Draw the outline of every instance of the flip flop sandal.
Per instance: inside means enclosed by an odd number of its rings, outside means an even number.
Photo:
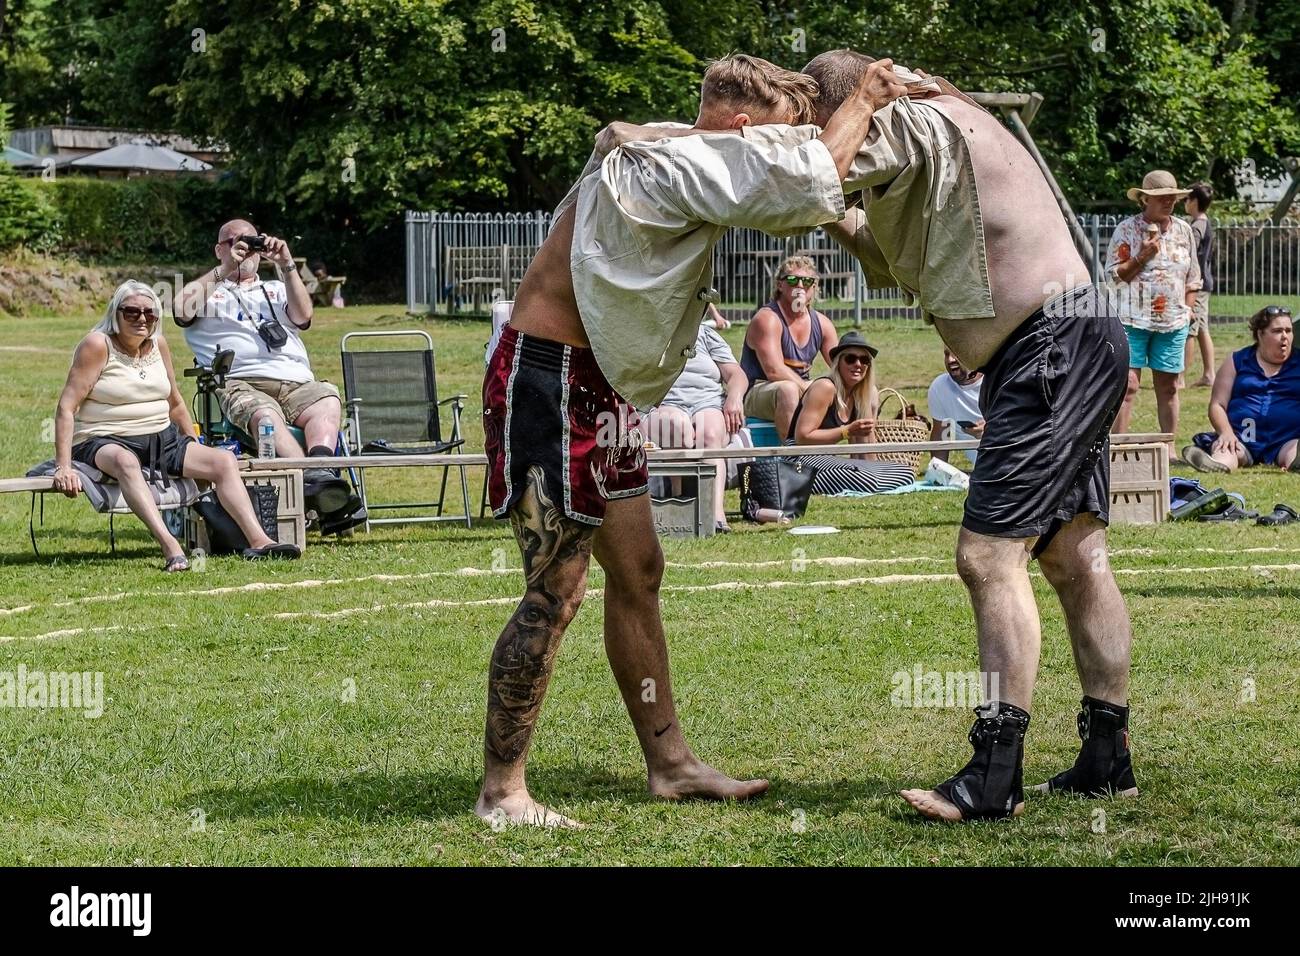
[[[1291,507],[1283,503],[1277,503],[1271,514],[1258,517],[1256,524],[1263,526],[1279,526],[1291,523],[1300,519],[1300,515]]]
[[[261,548],[247,548],[243,550],[242,555],[246,560],[273,559],[284,559],[291,560],[301,557],[301,551],[297,546],[290,543],[273,543]]]
[[[186,556],[183,554],[173,556],[167,560],[163,568],[163,572],[170,573],[188,571],[190,568]]]

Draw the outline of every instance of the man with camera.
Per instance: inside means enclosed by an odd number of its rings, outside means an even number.
[[[254,438],[263,423],[272,423],[277,457],[333,457],[343,411],[337,387],[315,379],[300,333],[309,328],[313,317],[311,299],[295,267],[289,247],[283,239],[262,234],[246,220],[232,220],[221,227],[214,251],[219,265],[186,285],[175,303],[174,315],[200,365],[210,366],[219,348],[234,350],[234,358],[224,386],[217,394],[224,414],[232,424]],[[304,495],[307,505],[318,513],[322,534],[337,533],[364,520],[360,501],[347,484],[328,466],[304,470]],[[257,271],[263,257],[274,265],[279,279],[262,282]],[[307,448],[301,447],[286,425],[302,428]]]

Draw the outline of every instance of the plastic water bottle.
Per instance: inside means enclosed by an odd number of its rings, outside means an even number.
[[[268,459],[276,457],[275,452],[274,425],[270,422],[263,421],[258,428],[258,457],[262,459]]]

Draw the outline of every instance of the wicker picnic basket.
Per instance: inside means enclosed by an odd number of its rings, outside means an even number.
[[[928,420],[916,413],[914,406],[909,404],[898,391],[891,388],[883,388],[878,391],[881,397],[874,427],[876,441],[882,443],[916,443],[929,441],[932,426]],[[908,465],[915,471],[919,465],[923,451],[881,453],[876,456],[879,460],[895,462]],[[898,400],[900,408],[895,418],[884,418],[884,407],[890,395]]]

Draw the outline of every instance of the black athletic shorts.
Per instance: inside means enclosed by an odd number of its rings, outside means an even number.
[[[1105,524],[1109,518],[1109,431],[1126,391],[1129,358],[1127,338],[1117,317],[1111,314],[1105,294],[1092,286],[1081,286],[1053,299],[1016,329],[985,368],[979,403],[986,423],[965,506],[963,526],[980,534],[1012,538],[1040,537],[1033,554],[1041,553],[1061,525],[1084,513],[1094,513]]]
[[[139,461],[147,480],[182,476],[184,459],[188,446],[196,440],[191,436],[183,434],[173,422],[162,431],[153,435],[130,436],[103,436],[86,439],[73,447],[71,457],[75,460],[96,468],[95,458],[99,449],[106,445],[119,445],[131,451]]]

